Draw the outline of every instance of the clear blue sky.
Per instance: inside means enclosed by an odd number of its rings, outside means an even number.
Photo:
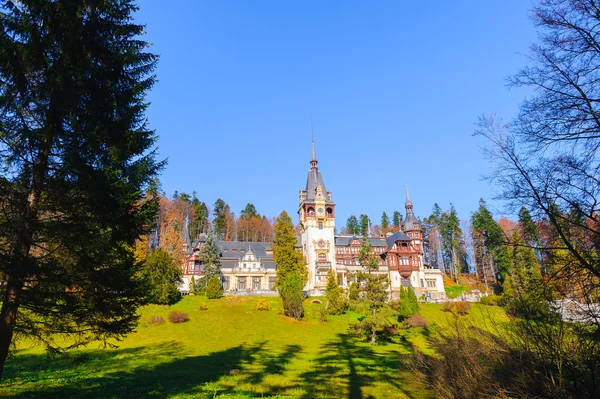
[[[466,219],[477,207],[480,196],[492,203],[493,189],[480,177],[492,168],[481,154],[482,139],[471,137],[479,115],[493,113],[510,120],[527,92],[507,89],[504,80],[528,62],[524,55],[537,36],[529,17],[530,2],[521,0],[451,1],[249,1],[141,0],[137,18],[148,27],[146,39],[153,44],[150,50],[161,56],[157,72],[159,81],[150,94],[149,122],[159,135],[159,156],[169,160],[160,180],[166,193],[196,191],[200,199],[210,205],[221,196],[237,215],[247,202],[252,202],[263,215],[276,216],[285,208],[297,223],[298,191],[304,188],[310,160],[311,116],[314,126],[317,158],[327,187],[337,204],[337,221],[340,229],[350,214],[366,213],[378,224],[382,211],[404,210],[404,183],[408,183],[417,216],[428,216],[435,201],[445,209],[453,202],[461,218]],[[501,204],[493,203],[496,214]]]

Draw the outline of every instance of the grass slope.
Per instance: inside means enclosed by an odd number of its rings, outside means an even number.
[[[330,316],[327,323],[318,322],[318,306],[306,301],[307,317],[302,321],[295,321],[278,314],[281,306],[279,298],[269,298],[272,307],[271,311],[256,311],[256,298],[229,297],[211,301],[198,297],[186,297],[173,307],[150,306],[143,308],[140,327],[115,349],[99,349],[89,348],[69,353],[68,357],[49,359],[40,348],[22,348],[8,361],[0,391],[0,395],[21,398],[62,398],[75,397],[98,398],[241,398],[264,397],[317,398],[431,398],[434,394],[419,389],[410,372],[410,357],[414,346],[425,349],[427,330],[415,329],[397,342],[374,347],[346,336],[348,324],[356,320],[357,315],[352,313],[340,316]],[[168,321],[168,314],[175,309],[189,314],[191,321],[181,324],[150,325],[150,316],[159,315]],[[420,313],[439,326],[447,325],[450,315],[440,311],[439,305],[425,304]],[[207,310],[200,310],[201,304],[206,302]]]

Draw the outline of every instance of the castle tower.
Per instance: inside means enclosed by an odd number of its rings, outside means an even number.
[[[418,262],[421,267],[423,260],[422,258],[423,252],[423,233],[420,227],[418,220],[414,214],[413,205],[410,199],[407,185],[405,185],[406,201],[405,205],[406,215],[403,225],[403,230],[411,239],[411,243],[414,248],[419,252],[419,257]]]
[[[302,250],[308,267],[308,280],[305,290],[321,289],[326,286],[328,270],[335,267],[335,241],[334,237],[335,227],[335,206],[330,192],[326,191],[322,176],[318,168],[318,162],[315,154],[314,139],[312,145],[312,158],[310,162],[311,167],[307,178],[306,189],[300,191],[298,212],[301,230]]]

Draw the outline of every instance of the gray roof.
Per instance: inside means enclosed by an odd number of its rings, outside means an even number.
[[[411,241],[411,238],[408,236],[403,232],[397,232],[392,235],[386,238],[387,246],[387,250],[391,249],[395,243],[395,242],[400,241]]]
[[[274,257],[271,254],[267,255],[266,251],[271,249],[269,242],[251,242],[229,241],[218,241],[218,244],[221,251],[221,259],[238,259],[244,256],[249,249],[254,253],[256,257],[262,260],[270,260]]]
[[[346,235],[335,235],[335,246],[349,246],[350,242],[356,239],[360,240],[362,243],[362,237]],[[386,247],[386,240],[382,238],[369,238],[371,245],[375,247]]]
[[[313,168],[309,170],[307,179],[306,188],[306,201],[310,202],[315,200],[315,196],[318,185],[321,185],[323,194],[325,197],[326,201],[329,200],[322,176],[318,168]]]
[[[414,226],[415,222],[417,225],[417,229],[419,229],[419,223],[413,212],[407,210],[406,218],[405,219],[403,223],[404,228],[402,229],[405,231],[410,231],[415,230]]]

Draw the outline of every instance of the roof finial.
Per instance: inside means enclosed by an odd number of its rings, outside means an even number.
[[[411,204],[411,201],[409,196],[408,187],[406,183],[405,184],[406,200],[406,205]]]
[[[315,161],[316,161],[315,149],[314,144],[314,130],[312,122],[312,117],[311,120],[311,124],[312,142],[312,160]]]

